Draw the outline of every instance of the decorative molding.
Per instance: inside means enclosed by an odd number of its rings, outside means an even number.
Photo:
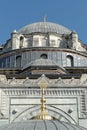
[[[55,97],[53,98],[60,97],[64,98],[67,97],[72,97],[72,98],[76,97],[79,99],[80,107],[79,105],[80,109],[80,116],[83,118],[87,117],[86,108],[86,98],[85,91],[87,91],[83,88],[84,89],[77,88],[73,89],[75,88],[58,88],[50,89],[52,88],[47,88],[45,91],[45,93],[46,97],[50,98]],[[8,98],[12,97],[17,98],[18,96],[18,98],[20,97],[25,98],[27,95],[27,98],[35,97],[33,98],[37,97],[37,98],[41,96],[41,91],[38,87],[38,89],[31,88],[33,89],[28,89],[24,88],[18,89],[19,88],[15,89],[16,88],[12,89],[11,88],[7,89],[3,89],[3,91]],[[3,106],[5,104],[5,102],[2,102]],[[6,104],[5,107],[2,108],[5,109],[6,109]]]
[[[83,93],[85,90],[84,89],[76,88],[77,89],[71,88],[58,88],[50,89],[52,88],[48,88],[45,90],[45,94],[47,97],[52,96],[70,96],[68,95],[73,96],[74,94],[74,96],[78,95],[76,96],[83,94]],[[3,91],[4,91],[6,95],[11,96],[40,96],[41,94],[41,90],[39,88],[35,89],[33,88],[29,89],[25,88],[18,88],[20,89],[16,88],[18,89],[14,88],[15,89],[8,88],[10,89],[3,89]]]
[[[61,86],[62,87],[78,87],[76,86],[80,87],[84,87],[83,86],[87,88],[87,74],[83,74],[80,79],[76,79],[73,77],[70,79],[65,78],[67,79],[63,79],[60,77],[57,79],[50,79],[48,78],[44,75],[43,74],[40,78],[36,79],[29,79],[29,77],[27,77],[24,79],[16,79],[14,76],[13,79],[6,79],[6,77],[2,75],[2,77],[0,74],[1,79],[0,80],[0,87],[4,87],[2,88],[7,87],[36,87],[37,86],[38,88],[38,84],[43,81],[45,81],[47,83],[48,87],[54,86],[57,87]]]

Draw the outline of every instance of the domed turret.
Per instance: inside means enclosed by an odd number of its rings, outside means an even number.
[[[74,42],[78,42],[78,35],[74,30],[72,33],[72,41]]]

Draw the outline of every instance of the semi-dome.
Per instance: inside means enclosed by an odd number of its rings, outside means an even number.
[[[0,126],[0,130],[87,130],[86,128],[81,127],[77,125],[72,124],[64,122],[61,122],[57,120],[29,120],[31,121],[22,122],[18,123],[20,122],[14,123],[12,123],[8,125]]]
[[[71,32],[70,30],[63,26],[55,23],[47,22],[36,22],[38,23],[33,23],[26,26],[20,29],[18,32],[22,34],[28,34],[36,32],[45,33],[51,32],[54,33],[63,34],[67,34]]]
[[[37,59],[31,62],[22,68],[24,69],[30,66],[59,66],[52,60],[48,59],[44,59],[40,58],[41,59]],[[63,70],[65,69],[63,68],[62,68]]]
[[[37,66],[35,67],[39,66],[37,67],[44,67],[42,68],[46,67],[50,67],[49,68],[53,66],[56,66],[57,68],[57,73],[59,68],[60,71],[59,72],[65,73],[66,72],[65,69],[57,65],[53,60],[40,58],[41,59],[38,59],[34,61],[33,61],[22,68],[22,70],[23,70],[31,66],[35,66],[33,67]]]

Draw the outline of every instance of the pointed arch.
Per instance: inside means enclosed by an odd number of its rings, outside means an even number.
[[[21,121],[24,120],[29,120],[34,119],[34,117],[38,115],[40,112],[40,105],[32,105],[29,109],[29,107],[20,113],[16,115],[18,116],[15,116],[13,120],[11,120],[11,124],[13,122],[17,122],[21,120]],[[77,124],[76,120],[74,119],[68,114],[64,111],[60,109],[50,105],[46,105],[46,107],[48,115],[52,115],[51,116],[56,118],[54,119],[62,120],[67,122],[71,122],[72,123]]]

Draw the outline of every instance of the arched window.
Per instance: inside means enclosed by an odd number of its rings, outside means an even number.
[[[22,35],[20,38],[20,48],[24,47],[23,46],[24,38]]]
[[[16,67],[20,68],[21,66],[21,56],[17,56],[16,59]]]
[[[39,46],[39,38],[37,37],[36,36],[33,40],[33,46],[37,46],[35,47]]]
[[[55,47],[56,46],[56,42],[55,39],[53,39],[49,42],[51,42],[51,47]]]
[[[45,59],[49,58],[48,57],[47,54],[42,54],[40,57],[40,58]]]
[[[45,47],[46,45],[46,39],[44,37],[42,40],[42,46]]]
[[[61,47],[61,39],[58,39],[57,42],[57,46],[60,47]]]
[[[73,57],[70,55],[68,55],[66,59],[67,61],[67,66],[69,67],[73,67],[74,66]]]

